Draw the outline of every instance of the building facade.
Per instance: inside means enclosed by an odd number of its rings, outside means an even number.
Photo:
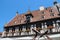
[[[47,30],[48,30],[48,34],[59,34],[60,32],[60,4],[55,1],[53,4],[54,4],[54,6],[46,8],[42,7],[41,6],[39,10],[32,11],[28,10],[25,14],[18,14],[18,12],[17,12],[15,17],[8,23],[4,26],[4,32],[2,33],[2,37],[21,37],[30,36],[34,36],[35,34],[36,33],[31,30],[34,29],[38,31],[42,34],[43,33]]]

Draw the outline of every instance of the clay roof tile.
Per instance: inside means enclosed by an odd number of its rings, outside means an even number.
[[[34,22],[38,21],[45,20],[49,19],[54,18],[60,17],[60,16],[56,15],[59,13],[56,11],[54,11],[55,10],[57,9],[53,9],[53,14],[54,12],[54,16],[50,16],[52,12],[48,11],[51,10],[51,7],[48,8],[42,11],[38,10],[32,11],[31,13],[33,16],[34,17],[30,19],[33,19],[29,22]],[[20,16],[20,14],[16,16],[7,24],[8,25],[4,27],[15,25],[21,24],[25,24],[26,22],[25,23],[26,19],[26,15],[25,17],[26,14],[21,14]],[[42,18],[42,16],[44,16],[43,20]],[[29,13],[30,13],[30,11],[26,12]],[[44,13],[43,14],[43,12],[44,12]]]

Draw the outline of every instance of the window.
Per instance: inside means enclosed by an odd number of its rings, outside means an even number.
[[[45,28],[45,26],[44,22],[43,25],[44,27],[42,28]]]
[[[37,28],[40,27],[40,23],[36,23],[36,26]]]
[[[27,23],[28,22],[30,22],[30,16],[26,16]]]
[[[19,27],[15,27],[15,31],[19,31]]]
[[[44,16],[41,16],[42,19],[44,19]]]
[[[44,14],[46,12],[42,11],[41,14]]]
[[[18,22],[15,21],[14,23],[16,24]]]
[[[9,28],[9,32],[12,32],[12,28]]]
[[[51,10],[48,11],[51,12],[52,12],[52,8]]]
[[[59,25],[60,28],[60,22],[58,23]]]
[[[50,13],[50,16],[54,16],[54,13]]]
[[[23,31],[26,31],[26,26],[22,26],[23,28],[22,27]]]
[[[34,24],[34,27],[36,27],[36,24]]]
[[[53,22],[52,21],[48,21],[46,22],[47,26],[53,26]]]
[[[59,28],[60,26],[60,20],[57,20],[56,23]]]
[[[31,27],[34,27],[34,25],[31,25]]]
[[[9,28],[7,28],[3,29],[7,32],[9,32]]]
[[[36,27],[36,24],[32,24],[31,27]]]

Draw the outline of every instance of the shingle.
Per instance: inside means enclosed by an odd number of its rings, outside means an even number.
[[[51,7],[48,8],[44,10],[43,9],[44,14],[41,12],[43,11],[37,10],[31,12],[29,11],[25,14],[20,14],[15,16],[5,27],[15,25],[21,24],[25,24],[26,22],[25,23],[26,19],[26,16],[24,15],[31,13],[33,15],[33,19],[32,17],[30,22],[34,22],[43,20],[47,20],[48,19],[60,17],[59,15],[58,17],[58,13],[55,8],[52,8],[53,11],[52,11],[54,14],[54,16],[50,16],[50,13],[52,13],[48,10],[51,10]],[[40,18],[43,16],[44,16],[44,19]]]

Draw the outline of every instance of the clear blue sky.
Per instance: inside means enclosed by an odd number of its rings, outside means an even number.
[[[38,10],[40,6],[49,7],[49,6],[53,6],[53,1],[55,0],[0,0],[0,32],[3,32],[3,28],[5,23],[7,23],[16,15],[16,11],[18,11],[20,15],[21,14],[27,12],[27,11],[29,7],[31,11],[36,10]],[[59,2],[60,2],[60,0],[56,0]]]

